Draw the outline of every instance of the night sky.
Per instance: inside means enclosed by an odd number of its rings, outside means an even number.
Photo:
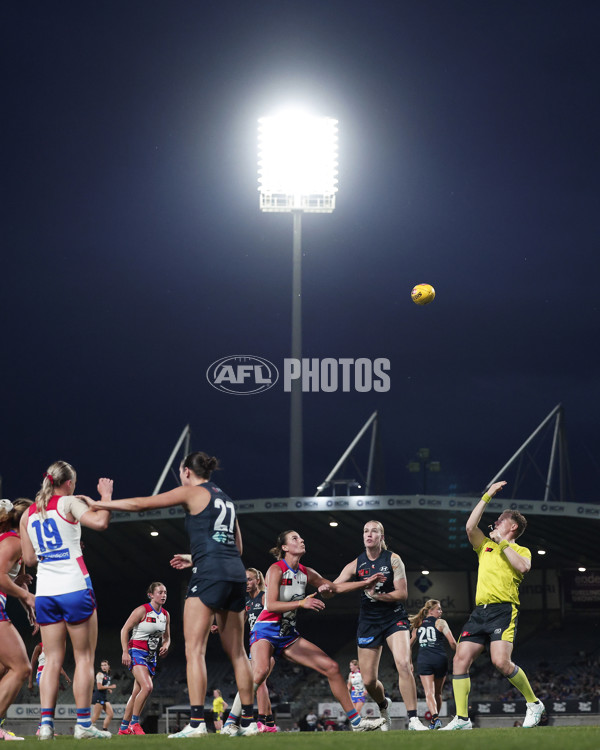
[[[4,78],[2,321],[0,468],[4,497],[34,496],[47,465],[60,457],[78,469],[80,491],[94,495],[97,476],[114,477],[116,497],[150,494],[184,425],[191,423],[192,447],[219,456],[225,469],[215,478],[234,499],[288,495],[289,396],[279,384],[265,393],[243,397],[218,393],[205,379],[208,365],[226,355],[250,354],[281,364],[290,353],[292,254],[292,217],[259,212],[257,184],[257,118],[293,103],[339,120],[339,191],[334,214],[305,216],[303,223],[303,356],[389,358],[392,389],[386,393],[309,393],[304,396],[304,492],[312,495],[370,414],[379,410],[384,492],[404,495],[422,490],[421,479],[405,466],[425,446],[443,470],[429,478],[428,491],[478,493],[558,402],[565,410],[575,500],[596,502],[600,468],[600,310],[597,293],[599,235],[600,5],[594,1],[344,0],[236,2],[121,0],[54,2],[13,0],[2,5]],[[433,283],[438,297],[422,309],[411,302],[410,291],[417,282]],[[544,488],[533,483],[519,495],[541,500]]]

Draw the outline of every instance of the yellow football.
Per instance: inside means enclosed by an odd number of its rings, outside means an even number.
[[[411,297],[413,302],[418,305],[425,305],[433,301],[435,297],[435,289],[430,284],[424,283],[415,285],[411,292]]]

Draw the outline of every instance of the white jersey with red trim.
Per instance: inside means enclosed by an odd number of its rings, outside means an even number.
[[[78,521],[69,521],[66,517],[67,512],[65,508],[73,499],[69,496],[53,496],[48,502],[44,516],[39,514],[35,504],[30,506],[27,523],[27,532],[38,558],[36,596],[55,596],[74,592],[92,587],[89,575],[83,559],[80,542],[81,528]]]
[[[168,613],[163,607],[157,612],[149,602],[143,605],[145,609],[145,614],[144,619],[133,628],[131,638],[128,644],[128,648],[140,649],[152,653],[156,652],[160,645],[163,636],[166,630]]]
[[[349,681],[351,685],[352,692],[361,694],[364,693],[365,688],[363,679],[360,670],[349,673]]]
[[[280,560],[273,564],[282,570],[282,576],[279,588],[279,601],[286,602],[296,601],[305,598],[305,593],[307,581],[306,567],[299,563],[297,572],[291,569],[284,560]],[[282,613],[269,612],[265,607],[257,618],[257,622],[280,622],[285,621],[289,627],[295,628],[296,623],[297,609]]]
[[[21,558],[19,558],[7,573],[11,581],[15,580],[20,571],[22,562]],[[15,538],[20,539],[18,532],[12,530],[0,534],[0,543],[7,538]],[[6,593],[0,590],[0,602],[4,607],[6,604]]]

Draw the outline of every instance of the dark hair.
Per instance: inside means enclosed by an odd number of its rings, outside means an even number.
[[[210,457],[206,453],[198,451],[190,454],[183,460],[182,465],[184,468],[188,468],[198,476],[205,479],[210,479],[212,472],[219,469],[219,460],[215,457]]]
[[[527,525],[527,521],[523,514],[516,510],[507,509],[502,512],[501,516],[509,518],[511,522],[517,524],[518,528],[517,532],[514,537],[515,541],[523,534],[526,529]]]
[[[276,545],[268,551],[275,557],[277,561],[283,559],[285,553],[283,552],[282,547],[286,543],[287,537],[291,532],[292,534],[294,530],[287,530],[280,533],[277,538]]]

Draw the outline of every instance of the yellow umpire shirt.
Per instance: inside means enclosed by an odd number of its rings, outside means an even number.
[[[474,549],[479,559],[479,566],[476,593],[476,605],[509,602],[519,607],[519,587],[524,575],[512,567],[505,554],[501,551],[497,543],[486,537],[481,545]],[[531,559],[531,554],[530,550],[515,543],[509,543],[509,547],[522,556]]]

